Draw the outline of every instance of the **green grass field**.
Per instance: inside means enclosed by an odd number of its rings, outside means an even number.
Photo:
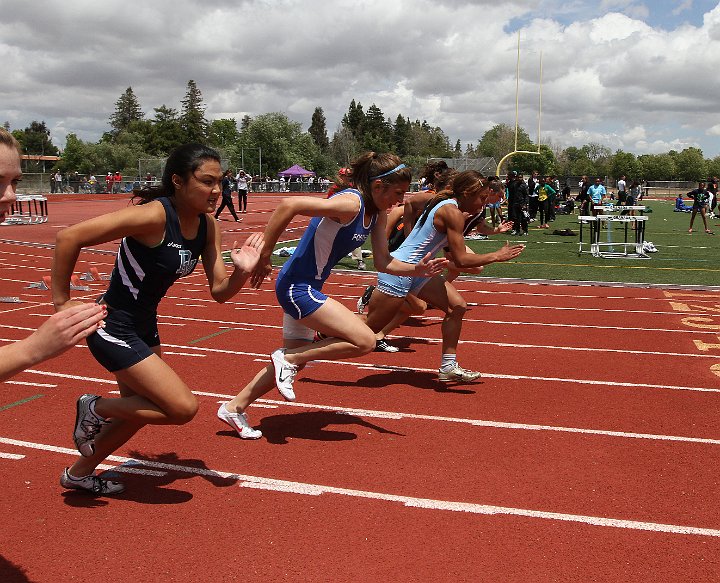
[[[649,254],[649,259],[597,258],[586,252],[578,255],[579,227],[576,215],[559,215],[548,229],[537,229],[531,222],[529,236],[520,238],[504,235],[494,236],[485,241],[467,240],[468,246],[478,253],[492,252],[507,241],[525,243],[526,249],[514,262],[490,264],[482,274],[487,277],[668,284],[711,286],[720,285],[720,219],[708,219],[709,228],[717,232],[715,236],[705,234],[700,215],[696,217],[693,234],[688,234],[690,214],[673,212],[674,200],[653,200],[644,202],[652,212],[648,214],[645,239],[654,243],[659,252]],[[616,224],[611,236],[616,241],[625,239],[621,226]],[[340,262],[339,268],[356,269],[355,261],[348,257]],[[552,235],[553,230],[563,230],[568,228],[575,232],[576,236]],[[282,264],[285,259],[273,257],[275,264]],[[368,269],[374,269],[371,258],[366,261]],[[607,241],[607,233],[601,232],[601,241]],[[588,241],[589,233],[585,226],[584,241]]]

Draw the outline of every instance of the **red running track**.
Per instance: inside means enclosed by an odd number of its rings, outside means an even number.
[[[201,413],[186,427],[148,427],[108,462],[128,485],[121,497],[96,499],[60,489],[58,477],[75,456],[70,434],[76,397],[85,391],[112,396],[113,381],[82,345],[3,384],[0,400],[0,503],[4,527],[0,535],[0,581],[64,582],[108,578],[118,581],[717,581],[720,534],[716,471],[720,442],[716,349],[699,350],[697,342],[718,342],[714,315],[720,295],[699,292],[673,297],[658,289],[521,285],[463,281],[457,284],[470,304],[459,352],[461,364],[483,371],[482,383],[443,386],[434,379],[439,359],[440,313],[432,312],[400,329],[393,339],[404,350],[396,355],[372,354],[356,361],[312,363],[297,379],[298,403],[285,403],[275,391],[249,409],[251,422],[265,433],[260,441],[244,442],[214,417],[219,402],[235,394],[280,343],[280,312],[269,283],[258,291],[246,290],[222,306],[211,301],[201,271],[175,285],[161,305],[161,330],[166,359],[200,396]],[[0,296],[20,296],[24,304],[0,304],[2,344],[22,338],[50,314],[49,293],[24,287],[49,272],[52,249],[0,242]],[[372,275],[338,272],[328,283],[328,292],[351,307]],[[85,252],[78,266],[78,274],[92,266],[109,273],[113,255]],[[49,244],[64,215],[74,215],[51,206],[52,219],[34,239]],[[267,215],[247,215],[241,230],[260,229]],[[93,281],[83,297],[94,298],[105,284]],[[14,226],[3,239],[30,240]],[[272,209],[271,199],[255,201],[260,209]]]

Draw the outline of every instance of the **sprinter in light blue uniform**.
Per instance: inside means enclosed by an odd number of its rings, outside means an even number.
[[[444,259],[431,260],[429,256],[410,264],[392,258],[387,248],[386,227],[386,211],[403,200],[411,179],[410,170],[394,155],[368,152],[353,162],[348,183],[343,184],[344,189],[329,198],[294,196],[283,199],[270,219],[265,232],[265,243],[252,283],[257,286],[271,270],[270,257],[275,245],[293,218],[298,215],[313,217],[294,254],[281,271],[276,286],[278,300],[284,310],[283,329],[283,346],[271,354],[272,363],[259,372],[231,402],[221,405],[217,417],[228,423],[228,416],[242,416],[247,406],[276,386],[284,398],[290,401],[296,400],[293,385],[296,374],[308,361],[320,359],[331,360],[359,357],[375,349],[375,334],[351,310],[322,292],[322,286],[337,261],[362,244],[370,234],[376,269],[400,275],[428,276],[440,272],[447,263]],[[241,438],[258,438],[261,433],[248,425],[236,430]],[[327,338],[315,343],[311,342],[316,330]]]
[[[518,257],[525,245],[504,246],[496,252],[481,255],[475,254],[466,247],[464,238],[465,214],[474,215],[480,212],[487,202],[492,202],[499,199],[502,186],[499,180],[494,177],[487,179],[475,171],[464,171],[454,176],[449,189],[443,190],[428,203],[409,236],[392,255],[396,259],[411,263],[422,257],[432,256],[447,246],[455,266],[460,270],[479,267],[498,261],[505,261]],[[376,333],[380,333],[400,311],[407,295],[411,294],[445,312],[442,327],[442,355],[438,376],[441,382],[465,382],[477,379],[480,373],[462,368],[457,361],[457,350],[464,314],[467,309],[467,304],[454,286],[440,275],[425,277],[409,277],[379,273],[377,288],[370,299],[367,323]],[[503,223],[491,232],[498,233],[512,229],[512,223]]]

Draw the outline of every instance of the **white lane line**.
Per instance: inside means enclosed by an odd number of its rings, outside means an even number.
[[[629,439],[642,439],[654,441],[663,441],[693,443],[709,445],[720,445],[720,439],[702,438],[696,437],[642,433],[583,428],[485,420],[385,411],[373,410],[306,403],[280,401],[265,399],[259,399],[250,406],[266,408],[276,408],[283,405],[298,408],[331,411],[343,414],[371,418],[400,420],[405,419],[462,424],[479,427],[528,431],[543,431],[601,436]],[[232,396],[215,393],[199,391],[192,391],[196,395],[222,399],[218,403],[226,402]],[[119,395],[119,390],[111,392]]]
[[[481,372],[484,379],[490,378],[508,380],[532,380],[544,382],[601,386],[611,388],[639,388],[720,393],[720,389],[714,388],[625,382],[609,380],[598,380],[571,378],[549,377],[526,375],[515,375]],[[403,367],[366,363],[358,363],[347,361],[338,361],[318,360],[313,362],[315,366],[319,364],[352,367],[362,370],[380,370],[411,373],[422,372],[435,374],[438,370],[434,368],[418,368]],[[253,357],[260,362],[269,362],[268,354],[263,354],[224,349],[193,347],[179,345],[163,344],[163,348],[174,348],[188,350],[196,350],[202,352],[209,352]],[[36,374],[59,378],[63,378],[108,384],[116,384],[116,380],[103,379],[32,369],[25,369],[24,373]]]
[[[524,305],[492,303],[476,303],[477,307],[490,307],[507,308],[526,309],[549,310],[571,311],[582,312],[622,313],[623,314],[643,314],[666,315],[681,315],[685,316],[696,315],[718,315],[697,311],[698,312],[666,311],[634,310],[603,308],[582,308],[574,307],[552,306]]]
[[[3,384],[11,384],[29,386],[35,387],[50,388],[57,388],[58,384],[37,383],[33,383],[29,382],[12,380],[6,380]]]
[[[164,351],[163,350],[163,355],[177,355],[191,357],[206,357],[206,355],[202,354],[186,353],[182,352]]]
[[[127,465],[131,463],[129,461],[128,464],[113,465],[109,464],[99,464],[96,468],[103,470],[112,471],[158,477],[162,477],[167,475],[167,471],[162,471],[138,468],[133,465],[140,465],[140,463],[137,464]],[[135,462],[137,460],[131,460],[131,462]]]
[[[553,512],[540,510],[413,497],[387,493],[352,489],[248,475],[145,460],[138,460],[117,456],[108,456],[108,460],[123,463],[130,462],[157,469],[206,476],[234,479],[240,482],[239,486],[289,493],[317,496],[323,494],[327,494],[398,503],[410,508],[456,512],[484,515],[496,515],[515,516],[545,520],[559,521],[611,528],[657,532],[670,534],[712,537],[720,538],[720,530],[716,529],[682,525],[648,522],[606,517]],[[55,446],[0,437],[0,443],[76,456],[77,451]]]
[[[588,347],[566,346],[542,344],[538,345],[534,344],[508,343],[492,341],[461,340],[460,344],[472,345],[470,344],[498,347],[516,348],[537,350],[568,351],[574,351],[598,353],[618,353],[626,355],[630,354],[635,355],[668,356],[675,359],[679,357],[702,358],[718,360],[719,356],[715,354],[697,353],[689,353],[650,351],[637,350]],[[439,344],[442,340],[433,337],[413,336],[402,336],[402,338],[406,338],[411,340],[415,339],[434,344]]]
[[[0,458],[4,459],[19,460],[25,458],[25,455],[21,454],[12,454],[10,453],[0,452]]]
[[[700,334],[717,335],[717,331],[709,331],[686,328],[682,329],[651,328],[624,326],[594,325],[574,323],[558,323],[536,322],[512,321],[495,320],[464,318],[463,322],[484,323],[498,325],[539,326],[546,327],[596,329],[601,330],[635,331],[644,332],[655,332],[672,333],[691,334],[695,335]],[[437,321],[442,321],[442,318],[433,316],[421,316],[422,319]]]

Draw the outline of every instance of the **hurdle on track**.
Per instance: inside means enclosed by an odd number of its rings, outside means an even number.
[[[17,195],[17,199],[13,204],[10,211],[2,225],[33,224],[45,223],[48,219],[48,209],[47,198],[42,195]]]

